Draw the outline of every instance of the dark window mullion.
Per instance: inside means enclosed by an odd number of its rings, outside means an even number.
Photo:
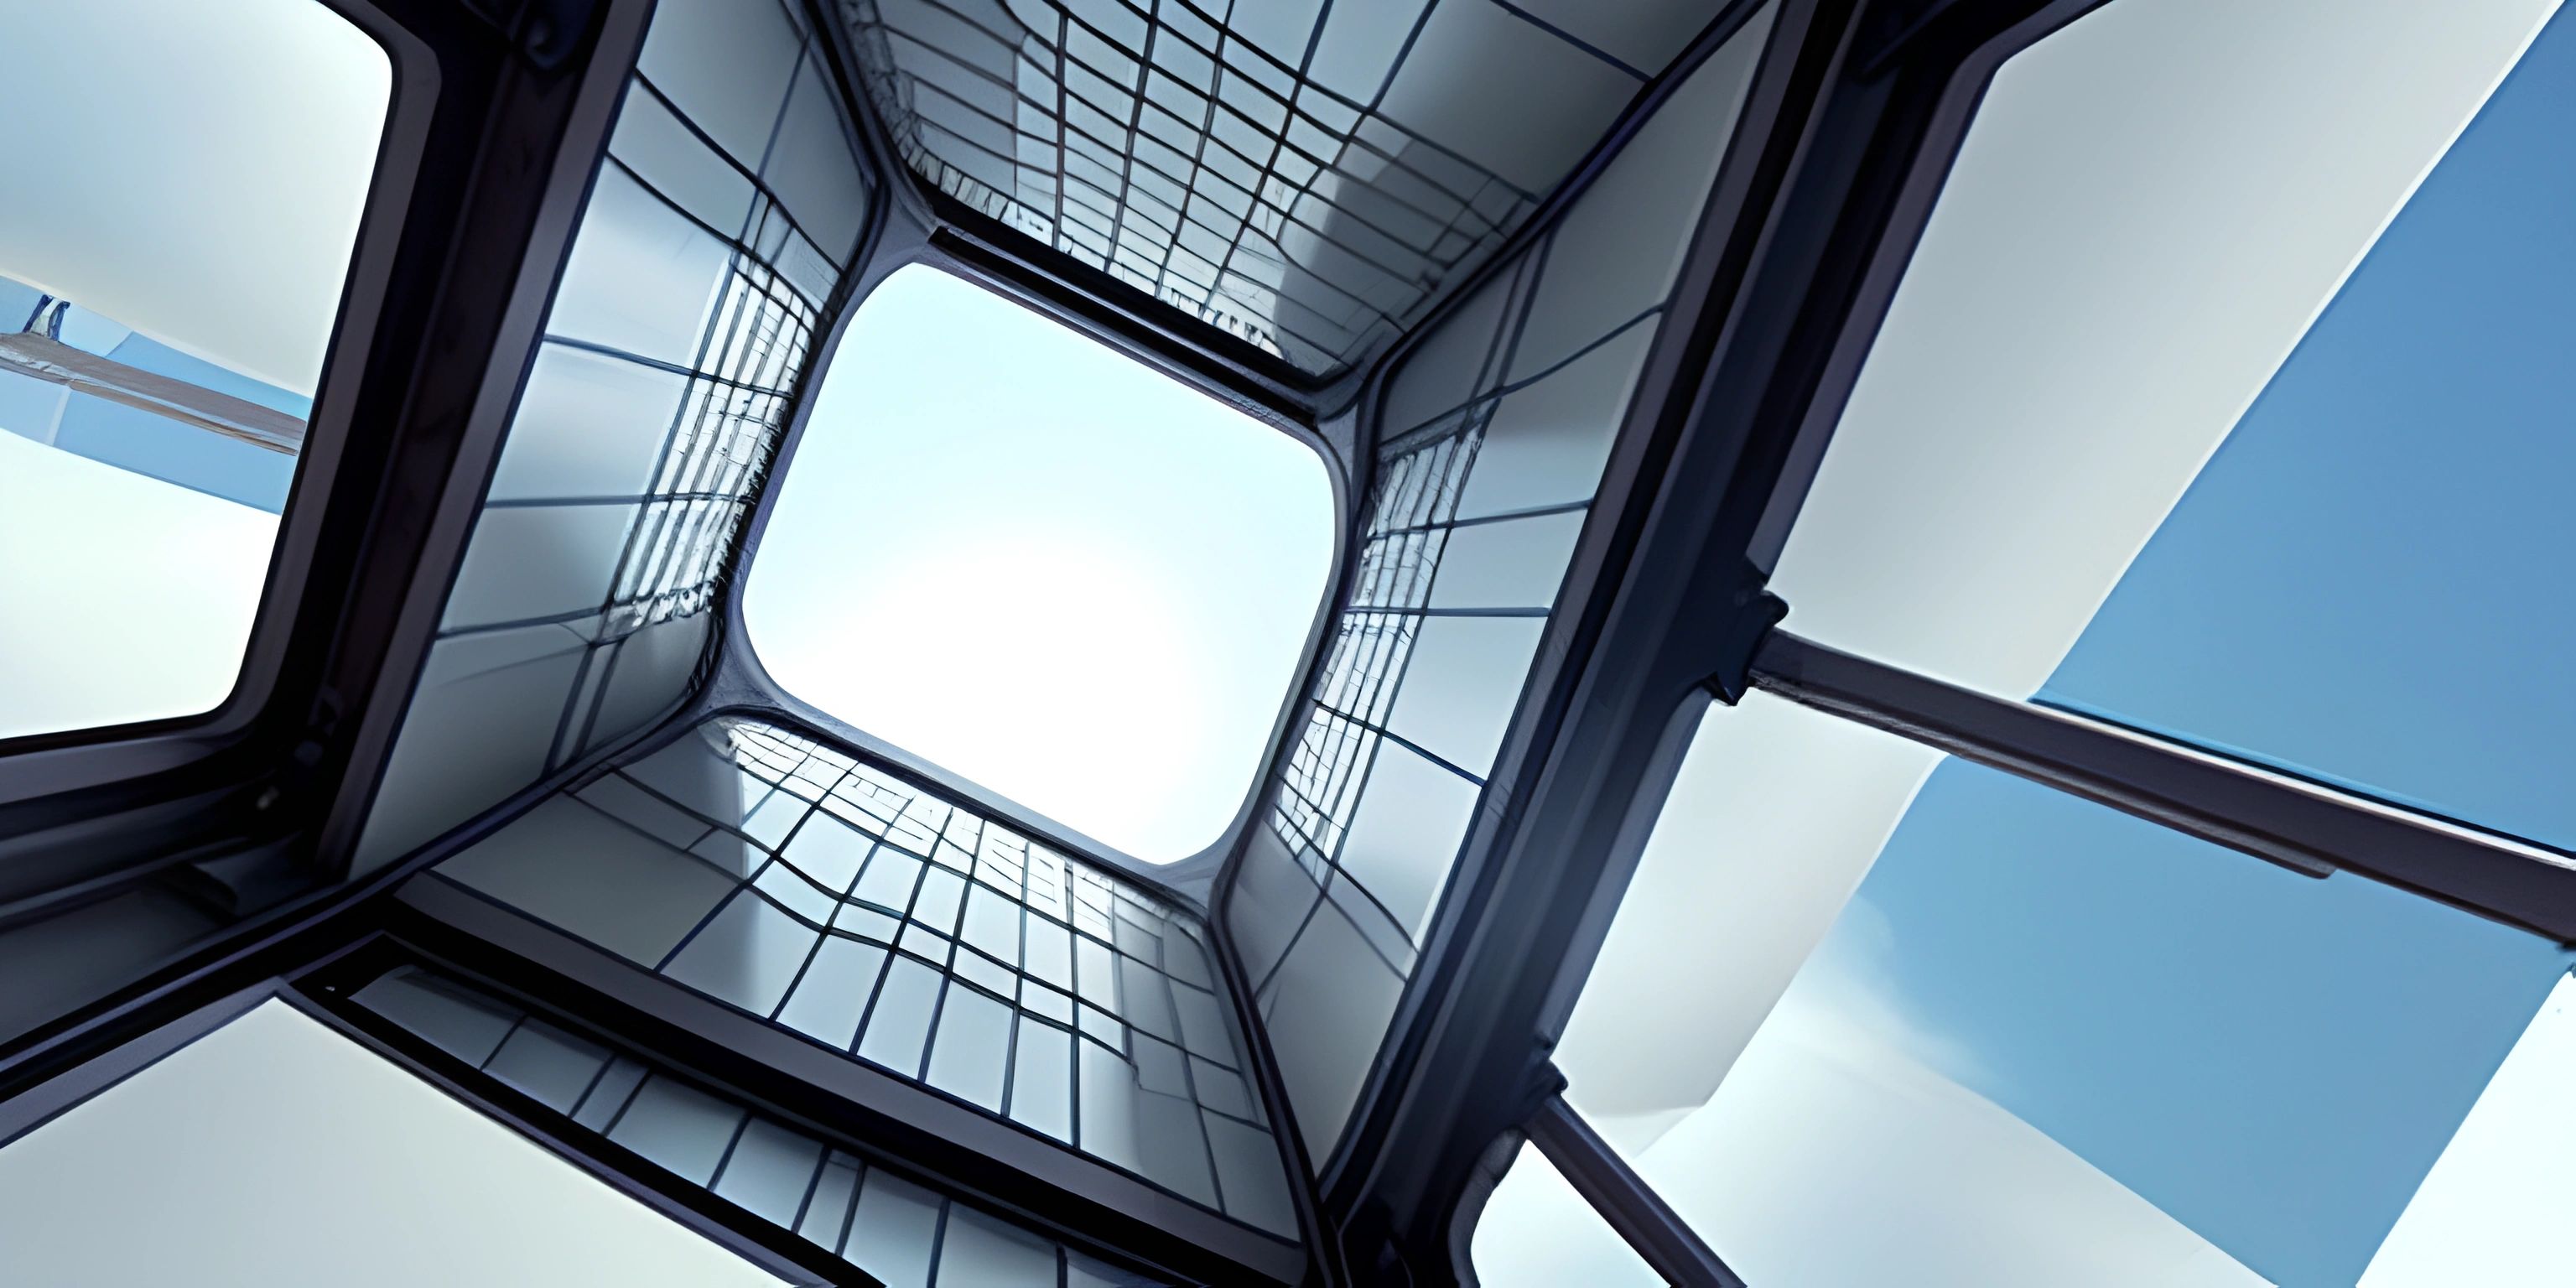
[[[1559,1096],[1550,1096],[1523,1127],[1525,1134],[1576,1192],[1662,1278],[1677,1288],[1746,1288],[1745,1281],[1726,1266],[1704,1240]]]

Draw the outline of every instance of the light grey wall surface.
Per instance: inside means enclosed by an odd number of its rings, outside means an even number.
[[[1386,388],[1376,484],[1366,511],[1351,599],[1326,641],[1327,659],[1298,743],[1283,763],[1275,808],[1247,844],[1224,908],[1308,1152],[1319,1163],[1332,1152],[1374,1062],[1480,801],[1678,271],[1770,28],[1767,6],[1685,79],[1553,230],[1427,333]]]
[[[0,1281],[24,1286],[205,1284],[209,1288],[452,1288],[456,1285],[620,1284],[640,1288],[749,1288],[786,1282],[612,1188],[282,1002],[272,999],[0,1148]]]
[[[565,764],[676,709],[707,646],[721,571],[802,388],[808,351],[819,341],[858,248],[870,190],[852,131],[800,9],[766,0],[667,0],[658,7],[554,298],[542,343],[352,865],[362,873],[409,852]]]

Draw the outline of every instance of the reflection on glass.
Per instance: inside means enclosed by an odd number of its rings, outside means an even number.
[[[2576,18],[2555,19],[2405,206],[2132,564],[2038,696],[2333,778],[2500,830],[2576,846],[2568,730],[2576,724],[2576,674],[2563,661],[2576,629],[2576,598],[2562,593],[2576,547],[2576,506],[2566,502],[2576,456],[2566,411],[2576,387],[2563,356],[2576,347],[2576,245],[2560,233],[2576,209]]]
[[[1237,1219],[1286,1236],[1296,1229],[1277,1143],[1242,1081],[1247,1056],[1228,1019],[1198,919],[1059,851],[838,752],[764,724],[719,719],[528,813],[433,871],[725,1004],[1104,1160]]]
[[[1543,1288],[1579,1284],[1591,1288],[1653,1288],[1663,1282],[1632,1248],[1592,1210],[1537,1147],[1524,1145],[1485,1207],[1473,1235],[1470,1254],[1480,1283],[1495,1288]]]
[[[31,111],[0,137],[0,374],[0,600],[10,605],[1,638],[0,738],[205,713],[233,689],[305,435],[391,93],[390,61],[362,31],[314,0],[255,0],[215,7],[180,0],[21,7],[0,39],[0,85]]]
[[[1612,127],[1620,110],[1725,7],[1713,0],[1637,5],[1352,4],[1282,3],[1205,6],[919,6],[858,0],[844,7],[865,90],[881,106],[907,162],[930,184],[1020,232],[1320,377],[1357,367],[1473,270]]]
[[[1050,1284],[1068,1263],[1075,1274],[1098,1264],[968,1204],[905,1179],[719,1095],[667,1075],[564,1032],[505,1001],[421,968],[400,965],[353,993],[353,1001],[590,1129],[776,1226],[792,1231],[889,1284],[929,1288],[932,1265],[980,1264],[1005,1255],[1012,1274],[1004,1283]],[[526,1082],[509,1052],[529,1032],[549,1035],[557,1094]],[[512,1038],[493,1054],[482,1029],[495,1024]],[[1117,1282],[1150,1285],[1154,1280],[1121,1271]]]
[[[2547,0],[2421,6],[2305,0],[2247,12],[2198,0],[2120,0],[2015,58],[1998,74],[1783,552],[1775,581],[1798,634],[2006,696],[2054,702],[2547,842],[2576,842],[2565,731],[2576,718],[2576,675],[2557,660],[2576,620],[2560,584],[2576,517],[2561,495],[2576,449],[2564,428],[2576,255],[2559,231],[2576,208],[2576,18],[2550,22]]]
[[[2349,876],[2316,881],[2041,786],[1759,695],[1707,716],[1557,1053],[1573,1103],[1749,1282],[1792,1285],[2353,1284],[2407,1214],[2493,1077],[2569,965],[2556,944]],[[2503,1184],[2497,1168],[2472,1161],[2451,1189]]]

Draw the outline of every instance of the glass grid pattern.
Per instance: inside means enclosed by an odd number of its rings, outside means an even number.
[[[1560,129],[1588,147],[1650,75],[1524,7],[1467,0],[1382,6],[1199,6],[1183,0],[1017,0],[1006,5],[914,0],[844,0],[868,93],[906,162],[935,188],[1055,249],[1319,375],[1341,372],[1419,319],[1442,291],[1526,220],[1581,153],[1543,128],[1511,141],[1473,140],[1458,122],[1498,90],[1480,78],[1423,89],[1439,61],[1510,55],[1513,68],[1544,78]],[[1680,4],[1647,61],[1660,67],[1717,7]]]
[[[1296,1228],[1277,1145],[1247,1075],[1244,1052],[1197,918],[1060,851],[806,738],[751,720],[717,719],[583,789],[572,800],[661,854],[684,860],[696,879],[673,886],[660,914],[688,928],[666,947],[636,948],[544,908],[519,910],[631,956],[668,978],[864,1063],[930,1087],[1245,1223],[1293,1238]],[[471,867],[441,873],[510,903]],[[708,782],[710,768],[731,781],[714,794],[674,784]]]
[[[735,541],[814,363],[815,334],[840,307],[860,247],[873,187],[837,82],[798,6],[770,0],[668,0],[657,8],[551,302],[538,349],[360,852],[362,869],[407,851],[554,769],[670,710],[699,666]]]
[[[627,542],[609,597],[602,608],[598,640],[621,639],[646,625],[707,610],[734,532],[748,508],[749,496],[772,457],[791,397],[788,389],[803,368],[821,302],[804,297],[759,259],[744,258],[731,268],[717,324],[709,329],[706,366],[692,373],[686,403]],[[771,236],[766,226],[785,226],[783,212],[763,201],[764,241]]]
[[[1341,857],[1384,743],[1397,747],[1480,792],[1488,764],[1458,764],[1391,726],[1413,652],[1434,616],[1543,622],[1550,609],[1544,604],[1478,604],[1434,609],[1430,603],[1444,554],[1459,523],[1460,502],[1501,394],[1492,390],[1393,439],[1382,451],[1349,605],[1336,621],[1304,731],[1280,769],[1269,825],[1322,893],[1347,892],[1334,900],[1363,930],[1365,943],[1398,976],[1410,975],[1429,908],[1421,900],[1377,893],[1366,875],[1343,866]],[[1493,715],[1506,717],[1518,699],[1527,658],[1469,700]],[[1577,524],[1589,505],[1590,482],[1582,481],[1584,499],[1543,507],[1543,513],[1466,521],[1468,526],[1570,515]],[[1498,372],[1510,362],[1510,327],[1496,328],[1483,369]],[[1544,264],[1545,246],[1512,273],[1514,287]],[[1562,558],[1537,576],[1551,590],[1565,568]],[[1412,856],[1445,871],[1454,854]],[[1663,312],[1659,303],[1629,325],[1649,323]]]
[[[1560,223],[1424,334],[1386,387],[1382,430],[1349,600],[1333,626],[1300,734],[1279,765],[1266,828],[1239,867],[1225,905],[1310,1153],[1328,1155],[1383,1038],[1480,803],[1668,298],[1683,250],[1726,143],[1708,124],[1736,111],[1768,27],[1766,8],[1689,76]]]
[[[682,378],[682,388],[644,492],[635,495],[560,497],[495,496],[487,506],[506,510],[571,506],[613,506],[632,509],[603,599],[541,615],[504,621],[449,622],[440,638],[556,624],[584,639],[586,662],[644,628],[710,610],[737,530],[765,473],[806,370],[813,334],[840,294],[841,276],[855,245],[824,253],[757,172],[700,134],[681,139],[620,128],[602,165],[625,180],[626,201],[596,200],[590,218],[613,225],[637,218],[619,206],[640,199],[680,217],[726,259],[723,275],[692,348],[679,361],[593,339],[588,302],[557,306],[543,344]],[[738,225],[711,223],[709,210],[665,191],[642,166],[666,173],[675,168],[669,153],[698,143],[698,164],[720,163],[750,188],[751,198]],[[640,71],[630,86],[631,113],[657,112],[687,123],[670,98]],[[600,691],[579,685],[566,698],[565,725],[552,764],[569,758],[580,746],[572,705]]]
[[[408,964],[388,971],[352,994],[354,1003],[424,1039],[482,1074],[528,1096],[561,1116],[554,1126],[593,1134],[634,1151],[656,1166],[844,1259],[894,1288],[970,1283],[1147,1288],[1162,1281],[1109,1266],[937,1189],[887,1171],[807,1133],[541,1018],[484,991]]]

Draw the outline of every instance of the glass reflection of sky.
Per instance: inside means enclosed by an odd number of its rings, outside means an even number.
[[[296,458],[84,392],[71,391],[19,372],[0,370],[0,428],[115,466],[275,514],[282,511],[294,474]],[[312,400],[185,352],[96,314],[75,300],[64,315],[59,339],[66,344],[142,371],[165,376],[310,420]],[[45,295],[34,287],[0,276],[0,330],[17,330]]]
[[[2576,609],[2564,586],[2576,535],[2566,354],[2576,351],[2576,135],[2576,22],[2554,22],[2386,232],[2120,582],[2040,697],[2263,752],[2543,841],[2576,837],[2568,731],[2576,725],[2576,675],[2563,664]],[[2264,1276],[2286,1284],[2352,1284],[2565,964],[2552,944],[2353,877],[2315,882],[1989,770],[1951,762],[1936,770],[1887,846],[1818,960],[1871,952],[1907,1018],[1939,1039],[1917,1054],[2073,1150]]]

